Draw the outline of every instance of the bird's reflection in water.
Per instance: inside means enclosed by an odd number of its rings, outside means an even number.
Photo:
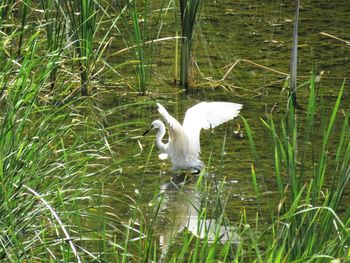
[[[171,221],[166,224],[159,227],[159,240],[162,253],[160,261],[165,257],[171,245],[176,240],[177,234],[186,230],[201,239],[207,237],[209,242],[217,241],[219,237],[221,243],[230,242],[237,242],[237,236],[233,236],[233,234],[228,227],[213,219],[201,216],[201,206],[202,198],[201,191],[197,189],[196,184],[200,175],[182,173],[180,174],[173,175],[169,182],[161,186],[161,191],[163,195],[163,201],[161,205],[160,212],[164,219]]]

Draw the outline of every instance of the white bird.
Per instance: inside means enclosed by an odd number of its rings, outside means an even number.
[[[206,129],[213,128],[236,117],[239,113],[242,106],[241,104],[226,102],[201,102],[188,109],[185,115],[182,126],[174,117],[173,118],[161,104],[157,103],[158,109],[159,112],[167,124],[169,136],[168,142],[165,145],[162,140],[166,132],[165,124],[160,120],[153,121],[149,129],[145,131],[143,135],[154,129],[158,130],[156,136],[156,144],[161,153],[160,152],[159,159],[167,159],[171,161],[173,166],[172,170],[194,169],[198,172],[204,167],[203,162],[199,159],[200,149],[200,129]]]

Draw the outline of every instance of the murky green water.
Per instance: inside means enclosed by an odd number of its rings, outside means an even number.
[[[269,214],[269,206],[266,201],[278,202],[274,197],[276,186],[274,181],[272,140],[266,128],[262,125],[260,118],[273,111],[277,120],[279,114],[283,114],[286,104],[286,92],[282,88],[289,70],[294,10],[295,6],[289,1],[252,1],[206,1],[195,38],[194,51],[194,58],[197,63],[193,81],[199,89],[189,94],[178,93],[178,89],[171,85],[174,71],[174,43],[166,43],[157,47],[154,67],[150,84],[153,93],[146,97],[117,95],[103,97],[100,107],[107,109],[142,101],[160,101],[174,117],[181,121],[187,108],[201,101],[230,101],[244,104],[242,114],[250,124],[259,156],[259,163],[256,170],[261,186],[265,191],[261,200],[257,200],[251,181],[251,165],[255,160],[249,145],[248,137],[239,138],[234,132],[239,125],[243,126],[242,120],[238,118],[215,129],[213,133],[206,131],[201,133],[202,159],[208,166],[208,173],[204,179],[211,187],[209,193],[196,188],[196,176],[184,184],[176,182],[170,169],[170,163],[158,160],[158,151],[153,145],[155,134],[145,137],[140,136],[152,121],[159,118],[155,104],[130,106],[116,111],[107,117],[108,124],[112,126],[124,121],[138,121],[134,125],[119,128],[111,138],[118,138],[121,134],[130,138],[113,149],[118,157],[125,156],[126,160],[119,165],[122,172],[108,177],[112,184],[105,186],[114,190],[116,197],[129,202],[128,196],[142,204],[146,214],[152,211],[152,201],[159,191],[165,195],[157,222],[160,242],[165,248],[174,226],[181,231],[186,227],[190,228],[198,223],[198,214],[194,208],[204,203],[208,204],[208,220],[215,219],[215,214],[218,207],[215,193],[219,187],[221,201],[226,207],[226,215],[231,222],[239,222],[240,214],[245,209],[249,221],[253,222],[258,211],[262,217]],[[341,39],[350,40],[350,25],[348,21],[350,6],[347,0],[333,2],[325,1],[303,1],[300,13],[298,74],[300,83],[307,81],[313,71],[322,77],[318,87],[324,98],[326,111],[332,108],[338,91],[344,79],[350,76],[350,44],[320,33],[322,32],[336,36]],[[131,212],[128,203],[124,204],[117,202],[110,205],[118,206],[120,219],[129,219]],[[307,105],[308,85],[299,88],[298,97],[301,107]],[[163,36],[173,35],[174,31],[171,24],[165,24]],[[222,79],[226,74],[225,81],[210,86],[204,79],[209,81]],[[347,99],[349,92],[345,91],[342,108],[348,109]],[[229,67],[238,60],[242,60],[229,72]],[[305,116],[301,110],[298,118],[302,121]]]

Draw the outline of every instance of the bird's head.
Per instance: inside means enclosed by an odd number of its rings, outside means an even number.
[[[143,134],[144,137],[147,133],[148,133],[153,130],[155,130],[159,129],[165,125],[161,122],[163,121],[158,120],[154,120],[151,124],[150,128],[146,130]]]

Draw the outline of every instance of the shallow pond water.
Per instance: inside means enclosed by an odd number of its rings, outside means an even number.
[[[297,100],[300,107],[296,110],[297,130],[297,161],[281,157],[280,170],[283,183],[278,185],[274,160],[279,144],[263,122],[272,117],[277,131],[281,134],[286,114],[295,1],[277,0],[212,0],[204,1],[193,39],[189,84],[191,88],[187,93],[179,87],[180,43],[179,1],[175,0],[51,1],[6,1],[0,7],[2,19],[0,23],[1,109],[2,131],[0,137],[3,147],[0,158],[2,188],[0,194],[1,233],[0,260],[25,261],[52,260],[71,261],[80,257],[74,254],[74,242],[85,260],[123,261],[148,262],[151,255],[155,261],[166,262],[169,256],[176,260],[179,253],[193,255],[192,262],[203,256],[209,262],[214,253],[242,253],[242,257],[282,257],[299,260],[299,255],[310,261],[309,253],[317,252],[312,257],[331,255],[342,256],[347,240],[341,237],[348,234],[350,191],[348,186],[341,201],[332,199],[337,215],[343,221],[347,220],[346,230],[339,227],[322,200],[340,180],[338,174],[350,175],[349,163],[342,164],[350,139],[348,119],[349,113],[350,41],[349,0],[328,1],[302,0],[299,19],[298,72]],[[159,160],[155,142],[155,132],[142,136],[152,121],[160,118],[155,102],[165,106],[169,113],[181,122],[187,109],[202,101],[224,101],[244,104],[240,116],[212,130],[201,131],[201,158],[207,168],[198,174],[171,172],[171,162]],[[298,187],[322,185],[304,198],[284,217],[282,201],[288,207],[296,196],[288,168],[303,171]],[[322,146],[328,122],[343,82],[345,88],[327,147]],[[315,115],[307,111],[311,78],[315,75],[315,86],[318,105]],[[92,8],[89,16],[79,5],[90,2]],[[281,144],[286,145],[295,138],[285,133]],[[325,166],[317,164],[321,151],[327,160]],[[80,96],[86,83],[90,97]],[[144,76],[146,91],[141,93],[140,81]],[[294,227],[293,220],[303,213],[308,219],[301,218]],[[313,128],[305,127],[309,118],[315,120]],[[314,247],[304,253],[304,241]],[[140,77],[140,63],[146,73]],[[326,232],[320,222],[328,223]],[[256,147],[251,144],[250,129]],[[200,251],[192,251],[193,246],[200,247]],[[318,242],[318,235],[323,235],[322,242]],[[56,211],[62,222],[55,217]]]
[[[245,210],[248,221],[254,222],[257,211],[268,220],[270,206],[266,199],[277,205],[273,166],[273,148],[272,138],[260,119],[273,112],[276,120],[285,112],[287,91],[283,89],[289,69],[294,10],[295,6],[289,1],[241,1],[206,1],[203,8],[200,22],[197,28],[194,45],[195,74],[193,80],[196,89],[188,94],[179,91],[177,87],[171,85],[174,69],[173,53],[174,49],[173,44],[167,43],[157,47],[150,85],[151,94],[145,97],[115,94],[102,97],[100,108],[108,109],[127,104],[140,103],[117,111],[108,116],[108,122],[111,126],[124,121],[135,121],[135,124],[121,128],[115,135],[116,139],[119,132],[129,137],[124,143],[118,144],[117,155],[127,157],[120,165],[122,172],[116,175],[118,183],[110,185],[116,193],[130,197],[143,205],[146,214],[152,212],[152,203],[160,193],[163,198],[156,227],[161,246],[166,249],[172,232],[186,229],[195,233],[193,225],[198,225],[199,216],[197,209],[205,202],[209,210],[204,225],[210,220],[216,220],[215,215],[218,204],[217,195],[225,206],[226,216],[232,224],[240,220],[240,213]],[[140,136],[153,120],[160,118],[155,105],[156,101],[162,103],[172,115],[181,122],[185,112],[189,107],[201,101],[229,101],[244,104],[241,114],[249,123],[254,137],[258,154],[257,174],[264,198],[258,200],[252,185],[251,172],[251,165],[257,161],[252,153],[243,123],[239,117],[217,128],[213,132],[205,131],[201,132],[202,159],[208,168],[203,180],[210,186],[208,191],[203,191],[197,188],[198,175],[193,175],[184,183],[170,172],[170,163],[158,160],[158,151],[154,145],[155,133],[145,137]],[[307,82],[313,72],[322,79],[317,86],[324,99],[325,110],[328,115],[335,102],[338,91],[344,79],[349,77],[350,47],[349,43],[350,27],[348,21],[350,6],[347,0],[333,2],[303,1],[300,14],[298,72],[299,83]],[[306,108],[308,97],[308,84],[298,88],[298,99],[301,106]],[[120,217],[125,220],[130,217],[131,211],[127,204],[122,205],[115,203]],[[349,105],[348,101],[349,91],[345,90],[343,101],[341,108],[348,112]],[[166,25],[163,33],[165,37],[173,33],[172,24]],[[234,133],[240,125],[243,135],[242,139]],[[297,118],[302,121],[305,117],[305,112],[300,111]],[[215,85],[214,80],[221,80],[225,75],[225,81]],[[317,123],[315,129],[322,129],[324,124]],[[139,101],[154,101],[144,105]],[[229,71],[230,67],[238,61],[237,65]],[[315,152],[319,143],[315,141]],[[350,84],[346,80],[346,88]]]

